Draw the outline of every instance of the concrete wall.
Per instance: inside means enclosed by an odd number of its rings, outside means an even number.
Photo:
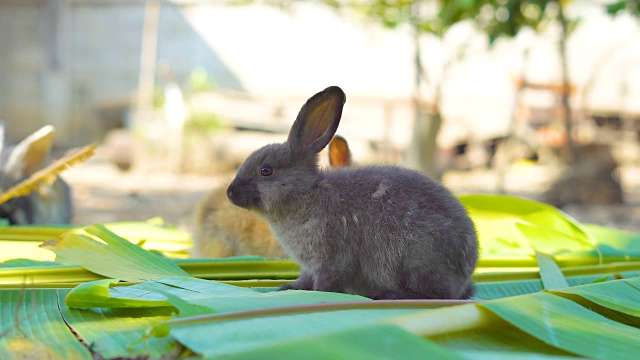
[[[139,80],[142,35],[145,1],[72,1],[68,0],[24,1],[12,1],[0,0],[0,117],[9,123],[9,141],[14,142],[47,123],[55,125],[58,130],[58,139],[68,145],[76,145],[98,140],[107,124],[103,124],[98,109],[121,107],[133,96]],[[169,65],[175,76],[184,84],[191,70],[200,67],[205,68],[221,87],[243,91],[242,85],[217,54],[192,27],[177,7],[169,3],[162,3],[158,29],[157,62]]]

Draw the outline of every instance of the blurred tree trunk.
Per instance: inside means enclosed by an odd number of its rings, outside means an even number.
[[[417,103],[415,113],[415,122],[413,128],[412,140],[408,150],[407,159],[409,165],[413,168],[435,178],[439,178],[441,175],[437,168],[436,154],[437,150],[437,138],[442,122],[441,117],[439,113],[430,113],[421,109]]]
[[[144,15],[141,44],[139,80],[135,105],[135,116],[131,119],[132,123],[127,124],[128,129],[136,136],[132,165],[144,170],[148,164],[147,144],[146,129],[152,119],[154,110],[153,101],[153,97],[155,86],[156,64],[157,56],[159,24],[162,4],[157,0],[146,0],[144,8]]]
[[[573,164],[578,161],[579,154],[576,148],[573,137],[573,115],[570,100],[570,80],[567,53],[567,40],[569,35],[568,24],[567,20],[565,16],[563,7],[560,1],[556,1],[558,8],[558,20],[561,27],[561,31],[559,45],[559,50],[561,61],[562,82],[561,103],[563,111],[565,130],[567,137],[567,141],[564,153],[564,160],[569,165]]]
[[[145,4],[141,46],[139,79],[136,102],[136,116],[133,120],[139,124],[131,124],[135,126],[144,124],[153,109],[153,95],[155,86],[156,64],[158,41],[158,34],[161,5],[157,0],[147,0]]]
[[[414,21],[413,27],[414,33],[414,65],[415,71],[413,100],[414,114],[414,122],[411,141],[407,151],[406,160],[409,166],[423,173],[439,179],[441,174],[437,169],[437,138],[442,124],[442,120],[438,106],[440,94],[440,86],[433,86],[435,89],[435,112],[425,106],[422,94],[422,86],[425,73],[422,64],[420,39],[422,32],[419,27],[417,21]]]

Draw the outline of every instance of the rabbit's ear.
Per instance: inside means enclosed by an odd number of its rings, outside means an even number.
[[[290,131],[287,142],[290,144],[290,148],[297,154],[311,154],[318,153],[329,143],[336,131],[341,117],[342,111],[346,98],[344,93],[338,86],[332,86],[316,94],[309,99],[301,109]]]
[[[9,178],[15,181],[19,181],[31,175],[41,167],[49,154],[53,142],[54,130],[53,126],[47,125],[30,135],[19,143],[11,153],[5,166],[5,172]]]
[[[329,162],[332,167],[347,167],[351,165],[351,156],[347,141],[342,137],[340,135],[336,135],[331,141],[329,145]]]

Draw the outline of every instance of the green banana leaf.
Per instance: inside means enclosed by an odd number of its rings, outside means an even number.
[[[474,278],[477,284],[476,301],[372,301],[355,295],[302,291],[274,292],[274,287],[296,278],[299,267],[291,261],[246,257],[227,259],[171,259],[149,250],[142,231],[124,240],[126,225],[117,232],[110,226],[93,225],[84,231],[61,232],[41,250],[56,253],[55,263],[12,260],[0,269],[0,322],[0,358],[20,358],[26,349],[44,357],[79,359],[148,357],[155,358],[207,358],[278,359],[283,358],[334,359],[371,358],[375,359],[428,358],[511,359],[559,359],[563,358],[634,359],[640,349],[640,280],[639,235],[606,228],[581,224],[555,208],[528,200],[502,196],[461,196],[478,228],[484,257]],[[49,238],[29,242],[37,244]]]
[[[592,249],[595,244],[595,240],[581,224],[559,210],[549,205],[526,199],[504,195],[463,195],[458,198],[467,209],[476,226],[482,245],[483,256],[490,256],[495,254],[534,255],[534,250],[550,253],[562,250],[574,251],[579,250]]]
[[[0,359],[72,359],[91,358],[90,351],[82,345],[65,324],[61,314],[58,309],[58,297],[56,291],[46,290],[6,290],[0,291]]]
[[[186,232],[167,226],[158,218],[143,222],[121,222],[105,224],[110,230],[149,250],[154,250],[171,257],[180,258],[188,258],[188,252],[192,245],[191,235]],[[71,230],[80,230],[85,227],[57,226],[5,226],[0,226],[0,263],[10,260],[21,258],[42,261],[53,261],[56,255],[38,246],[42,243],[54,239]]]

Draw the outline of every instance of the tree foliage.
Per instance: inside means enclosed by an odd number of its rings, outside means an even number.
[[[613,16],[626,12],[637,18],[640,18],[640,1],[636,0],[622,0],[615,2],[606,6],[607,13]]]
[[[477,24],[479,28],[488,34],[491,41],[501,36],[515,36],[522,28],[529,27],[537,30],[549,19],[546,15],[550,4],[557,4],[558,0],[407,0],[305,0],[309,2],[315,2],[324,4],[338,10],[350,12],[356,16],[365,20],[378,22],[389,28],[395,28],[404,24],[411,24],[424,32],[439,36],[443,36],[446,31],[454,25],[462,21],[469,20]],[[300,1],[290,0],[263,0],[262,3],[283,8],[287,8]],[[260,2],[255,0],[236,0],[236,4],[246,4]],[[627,1],[621,1],[619,6],[624,6]]]

